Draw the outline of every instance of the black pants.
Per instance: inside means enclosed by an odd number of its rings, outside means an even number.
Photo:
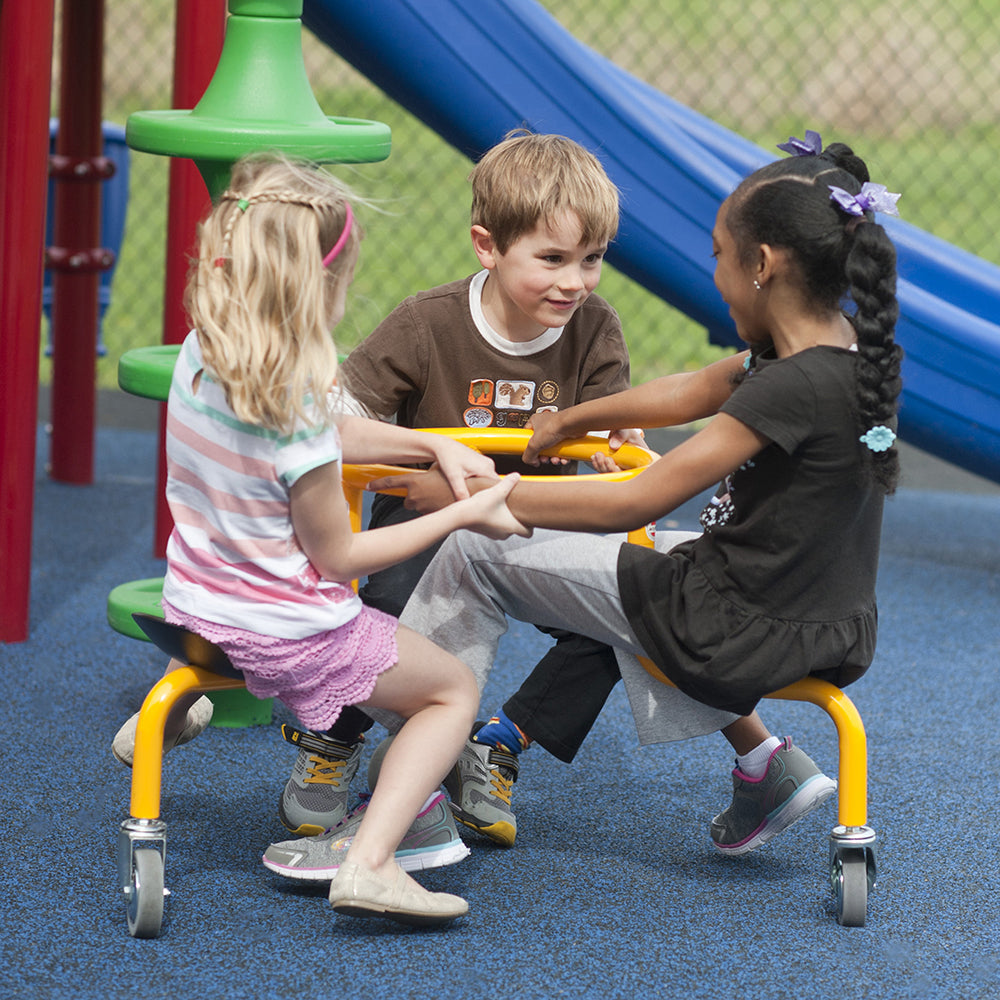
[[[557,640],[536,665],[517,691],[503,706],[504,713],[532,739],[561,761],[571,762],[621,676],[613,649],[590,638],[561,630],[542,628]],[[434,547],[408,560],[371,575],[358,592],[367,605],[398,617],[438,547]],[[373,528],[405,522],[420,515],[405,508],[402,498],[380,494],[373,498],[369,527]],[[348,742],[372,726],[372,720],[361,710],[353,706],[346,706],[329,734]]]

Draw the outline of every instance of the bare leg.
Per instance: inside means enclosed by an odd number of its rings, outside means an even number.
[[[396,873],[394,852],[426,799],[437,788],[459,755],[471,729],[479,702],[479,691],[471,671],[462,662],[405,626],[399,626],[396,635],[399,658],[397,664],[379,676],[373,694],[363,707],[387,708],[406,719],[386,754],[380,770],[379,779],[345,860],[388,877]]]
[[[769,738],[771,734],[755,710],[750,715],[741,717],[721,730],[737,754],[743,755],[748,753]]]

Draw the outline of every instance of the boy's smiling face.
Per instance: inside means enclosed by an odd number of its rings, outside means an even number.
[[[502,254],[498,252],[489,233],[481,226],[472,227],[473,244],[480,261],[490,272],[483,289],[482,304],[485,315],[496,332],[512,342],[531,341],[550,328],[564,326],[599,283],[606,244],[588,245],[582,242],[582,227],[576,213],[567,210],[551,220],[540,221],[532,231],[521,236]]]

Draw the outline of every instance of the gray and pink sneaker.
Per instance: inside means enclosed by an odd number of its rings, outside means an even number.
[[[765,843],[816,808],[834,792],[837,786],[835,781],[824,774],[807,754],[793,744],[787,736],[771,755],[764,775],[757,779],[750,778],[737,768],[733,770],[733,801],[727,809],[712,819],[710,833],[716,848],[728,855],[739,855],[751,851]]]

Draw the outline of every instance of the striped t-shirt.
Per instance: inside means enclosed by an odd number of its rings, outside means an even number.
[[[280,638],[302,638],[343,625],[358,615],[362,604],[350,585],[322,579],[302,551],[291,524],[289,490],[292,484],[307,471],[341,459],[340,435],[334,427],[300,425],[289,436],[238,420],[226,401],[224,391],[205,369],[196,333],[188,334],[176,363],[169,395],[166,440],[168,502],[175,524],[167,546],[168,563],[163,598],[181,611],[214,622]],[[199,370],[202,374],[196,392],[191,388]],[[344,503],[343,496],[330,497],[331,504]]]

